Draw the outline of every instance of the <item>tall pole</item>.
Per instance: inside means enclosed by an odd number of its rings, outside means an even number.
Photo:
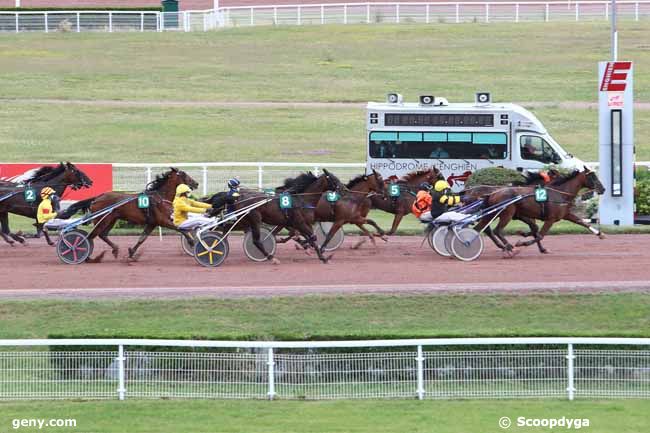
[[[612,30],[611,39],[611,61],[617,61],[618,45],[617,20],[617,11],[616,0],[611,0],[611,32]]]
[[[15,0],[15,6],[16,8],[20,8],[21,6],[21,0]]]

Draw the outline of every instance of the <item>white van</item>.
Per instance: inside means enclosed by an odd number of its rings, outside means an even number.
[[[367,168],[377,170],[386,179],[397,177],[413,171],[427,169],[434,166],[441,170],[454,189],[462,189],[464,182],[471,173],[481,168],[498,166],[519,170],[537,170],[550,164],[565,168],[582,168],[584,163],[567,152],[550,136],[543,125],[531,112],[516,104],[491,103],[489,93],[476,93],[475,104],[463,103],[450,103],[444,98],[429,96],[420,96],[420,103],[403,103],[400,94],[389,94],[385,103],[368,102],[367,107]]]

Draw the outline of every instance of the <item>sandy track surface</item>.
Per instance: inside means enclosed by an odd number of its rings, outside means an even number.
[[[548,236],[545,244],[552,254],[540,255],[535,247],[525,248],[515,259],[503,259],[501,253],[493,245],[487,244],[485,253],[476,262],[466,263],[440,257],[416,236],[394,237],[387,243],[379,241],[376,249],[367,244],[356,250],[349,248],[359,238],[350,235],[328,264],[322,264],[315,258],[295,249],[292,244],[279,245],[276,255],[282,263],[278,265],[251,262],[243,253],[241,236],[230,236],[231,253],[220,268],[204,268],[181,252],[179,239],[172,236],[160,240],[154,236],[144,245],[138,263],[129,263],[123,258],[116,260],[108,254],[100,264],[65,265],[58,261],[54,249],[37,240],[32,240],[28,246],[0,246],[0,266],[12,276],[3,280],[0,295],[1,299],[60,298],[68,299],[115,298],[232,297],[317,294],[378,293],[400,294],[480,291],[485,292],[576,291],[650,291],[650,235],[617,235],[601,240],[589,235]],[[134,237],[115,237],[125,255],[126,247],[136,242]],[[100,240],[95,247],[96,252],[106,249]]]

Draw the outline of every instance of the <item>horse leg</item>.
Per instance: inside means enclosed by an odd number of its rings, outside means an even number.
[[[267,252],[261,240],[261,236],[260,229],[261,221],[256,218],[251,216],[249,219],[249,223],[251,231],[253,238],[253,243],[265,256],[266,260],[270,261],[274,264],[280,264],[279,260],[273,257],[273,255]],[[273,236],[273,232],[268,236]]]
[[[511,205],[502,211],[499,217],[499,221],[497,225],[494,230],[495,235],[501,240],[504,246],[507,258],[511,258],[515,256],[518,252],[514,248],[509,242],[505,236],[504,229],[507,225],[512,219],[515,213],[516,209],[515,207]]]
[[[386,232],[383,231],[374,220],[373,220],[366,218],[364,222],[364,224],[369,224],[375,228],[378,234],[377,236],[381,238],[384,242],[388,242],[388,240],[386,237]]]
[[[541,254],[546,254],[550,252],[541,244],[541,240],[538,235],[539,229],[534,219],[526,217],[518,217],[518,219],[527,224],[531,231],[527,236],[532,236],[534,240],[530,241],[521,241],[517,242],[516,246],[528,246],[533,243],[537,243],[538,248]]]
[[[128,248],[129,254],[127,259],[134,259],[138,248],[143,244],[154,229],[155,229],[156,225],[149,224],[145,226],[145,227],[136,244],[132,248]]]
[[[605,239],[605,234],[601,231],[595,228],[589,224],[584,222],[584,221],[572,213],[568,213],[563,219],[569,221],[586,228],[601,239]]]
[[[500,250],[505,250],[505,247],[501,242],[495,235],[493,231],[489,225],[485,228],[484,232]]]
[[[8,214],[7,212],[3,212],[1,213],[0,214],[0,222],[1,226],[0,235],[6,243],[7,243],[13,247],[15,243],[9,236],[10,233],[8,223]]]
[[[355,224],[362,232],[364,236],[360,238],[360,239],[355,245],[351,246],[351,249],[357,249],[366,242],[366,236],[370,239],[372,243],[375,248],[377,247],[376,243],[374,239],[374,235],[367,230],[363,225],[362,223],[355,223]]]
[[[398,213],[396,213],[390,230],[385,234],[388,235],[394,235],[396,232],[398,227],[401,222],[401,221],[404,216],[404,214]]]
[[[108,233],[110,232],[117,221],[117,218],[111,216],[105,220],[101,221],[98,225],[94,227],[89,238],[91,239],[95,237],[94,233],[96,233],[98,237],[111,247],[112,251],[112,254],[117,260],[119,252],[119,247],[111,241],[108,237]]]
[[[335,221],[327,235],[325,240],[322,245],[321,244],[320,250],[324,251],[326,246],[327,246],[333,237],[336,232],[345,224],[344,220],[339,220],[341,221]],[[332,256],[329,256],[324,262],[326,263]]]

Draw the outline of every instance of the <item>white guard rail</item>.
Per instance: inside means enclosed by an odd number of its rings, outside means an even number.
[[[454,338],[394,340],[294,342],[213,341],[101,339],[0,340],[0,400],[81,398],[90,399],[163,398],[345,399],[360,398],[416,398],[420,399],[501,398],[650,398],[650,338]]]
[[[310,170],[319,175],[322,168],[330,169],[340,180],[344,182],[353,177],[364,172],[366,163],[317,163],[255,162],[229,162],[227,163],[189,163],[167,164],[147,164],[113,163],[113,189],[120,191],[133,191],[140,190],[158,174],[163,172],[171,166],[184,170],[200,184],[200,193],[206,195],[210,192],[221,191],[225,189],[227,180],[236,176],[246,187],[262,189],[279,187],[287,177],[293,177],[304,171]]]
[[[478,2],[405,2],[339,3],[249,6],[220,8],[215,10],[200,10],[176,12],[135,11],[34,11],[0,12],[0,31],[8,32],[37,31],[49,32],[58,31],[102,31],[106,32],[129,31],[209,31],[221,27],[253,26],[258,25],[292,25],[408,23],[462,23],[578,21],[609,20],[610,1],[492,2]],[[617,1],[618,18],[622,20],[638,20],[650,18],[650,0],[631,1]]]
[[[238,177],[244,186],[251,188],[265,189],[280,186],[285,178],[296,176],[301,172],[310,170],[319,175],[323,167],[331,171],[344,182],[365,171],[366,164],[362,162],[358,163],[320,163],[316,162],[306,163],[270,162],[223,162],[221,163],[188,163],[166,164],[113,163],[113,189],[120,191],[135,191],[140,190],[158,174],[163,172],[171,166],[184,170],[198,182],[201,194],[206,195],[211,192],[221,191],[225,189],[226,182],[229,178]],[[650,161],[640,161],[635,165],[650,167]],[[587,162],[589,166],[597,170],[599,164],[594,162]]]

